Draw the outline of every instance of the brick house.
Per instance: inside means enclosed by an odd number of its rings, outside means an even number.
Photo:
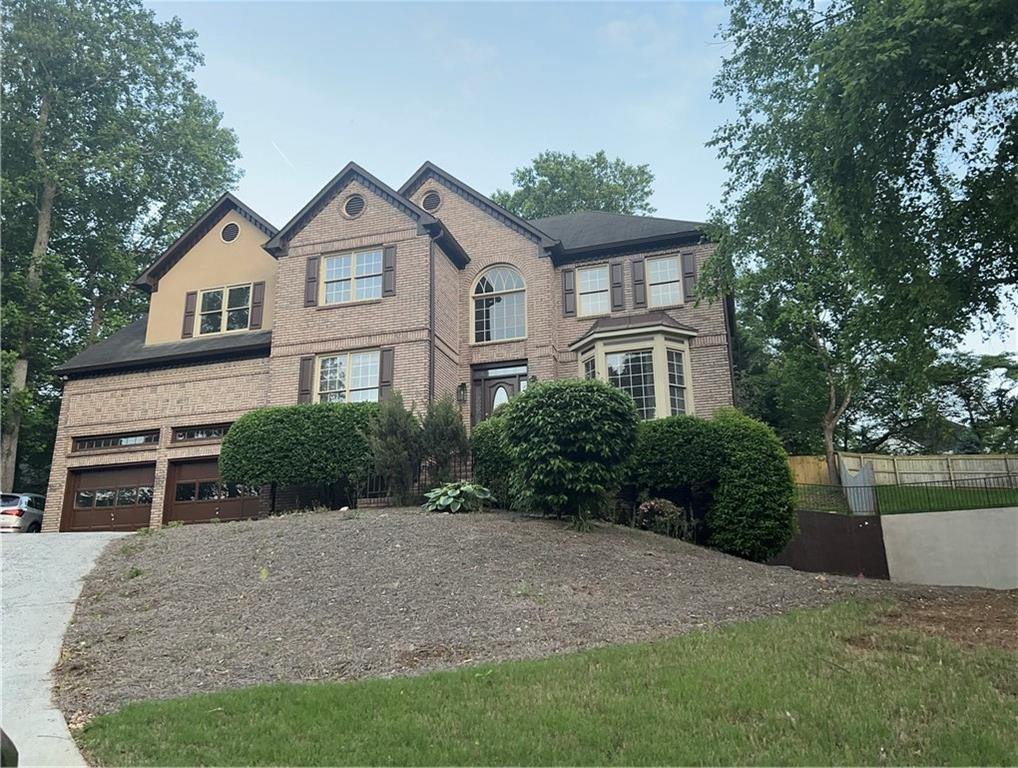
[[[376,400],[395,388],[418,407],[448,392],[456,398],[468,428],[534,380],[587,376],[608,380],[632,393],[644,419],[685,412],[705,416],[732,402],[731,305],[695,301],[697,271],[712,250],[698,223],[595,212],[524,221],[431,163],[426,163],[397,191],[351,162],[279,231],[232,195],[225,195],[135,281],[150,298],[148,314],[58,368],[65,381],[43,530],[127,530],[170,522],[249,517],[264,504],[257,490],[220,484],[216,460],[223,434],[233,420],[253,408],[302,402]]]

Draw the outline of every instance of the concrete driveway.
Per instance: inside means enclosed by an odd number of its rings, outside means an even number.
[[[0,663],[0,725],[17,746],[20,766],[85,766],[84,762],[74,744],[62,715],[51,703],[51,671],[58,660],[63,637],[81,587],[81,579],[91,568],[100,553],[110,541],[126,534],[112,533],[76,533],[72,534],[6,534],[0,537],[0,590],[2,594],[2,659]]]

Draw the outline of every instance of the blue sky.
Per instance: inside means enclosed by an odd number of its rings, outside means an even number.
[[[704,144],[730,111],[710,99],[711,82],[725,49],[714,36],[726,13],[721,2],[648,3],[458,3],[222,2],[150,2],[161,17],[179,16],[187,27],[197,30],[206,65],[196,74],[201,91],[216,101],[227,124],[239,134],[244,174],[237,191],[242,199],[279,227],[350,159],[397,188],[425,159],[433,161],[485,194],[511,185],[510,172],[546,148],[588,154],[602,149],[629,162],[649,164],[656,177],[652,202],[659,216],[698,220],[718,199],[724,175],[720,161]],[[970,336],[969,346],[992,352],[1018,348],[1018,336],[998,337],[984,343],[979,333]]]

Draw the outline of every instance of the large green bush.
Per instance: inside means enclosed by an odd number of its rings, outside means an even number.
[[[733,409],[723,409],[710,423],[724,454],[719,469],[717,485],[707,519],[712,545],[725,552],[758,561],[764,561],[779,553],[796,531],[796,522],[793,503],[794,482],[785,450],[772,428]]]
[[[604,504],[606,495],[618,486],[622,467],[633,449],[638,418],[635,405],[630,395],[605,383],[593,380],[560,380],[532,385],[512,401],[505,414],[505,435],[514,463],[514,489],[520,492],[524,507],[547,514],[569,515],[581,521],[600,511]]]
[[[685,503],[690,495],[708,494],[716,482],[722,453],[711,422],[697,417],[680,415],[654,420],[643,421],[638,425],[636,444],[627,467],[626,485],[639,490],[644,496],[669,498]]]
[[[514,506],[510,489],[514,463],[506,436],[506,416],[509,405],[500,407],[497,414],[479,423],[473,428],[470,438],[473,463],[473,473],[475,480],[490,489],[498,506],[505,509],[510,509]]]
[[[317,486],[323,489],[323,499],[331,501],[336,484],[351,487],[366,476],[371,466],[371,453],[364,433],[377,416],[378,406],[372,403],[340,404],[323,403],[261,408],[243,415],[233,424],[224,438],[219,458],[219,470],[224,482],[252,485],[293,486]]]

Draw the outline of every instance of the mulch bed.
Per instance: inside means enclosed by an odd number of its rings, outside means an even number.
[[[112,542],[86,580],[56,673],[55,701],[74,723],[136,701],[282,681],[312,681],[409,674],[467,664],[536,657],[610,644],[637,642],[828,603],[851,596],[883,596],[901,589],[887,583],[824,576],[759,565],[648,533],[603,525],[583,534],[560,522],[506,514],[424,515],[418,509],[296,515],[258,521],[168,529]],[[940,594],[943,590],[919,590],[910,594]]]

